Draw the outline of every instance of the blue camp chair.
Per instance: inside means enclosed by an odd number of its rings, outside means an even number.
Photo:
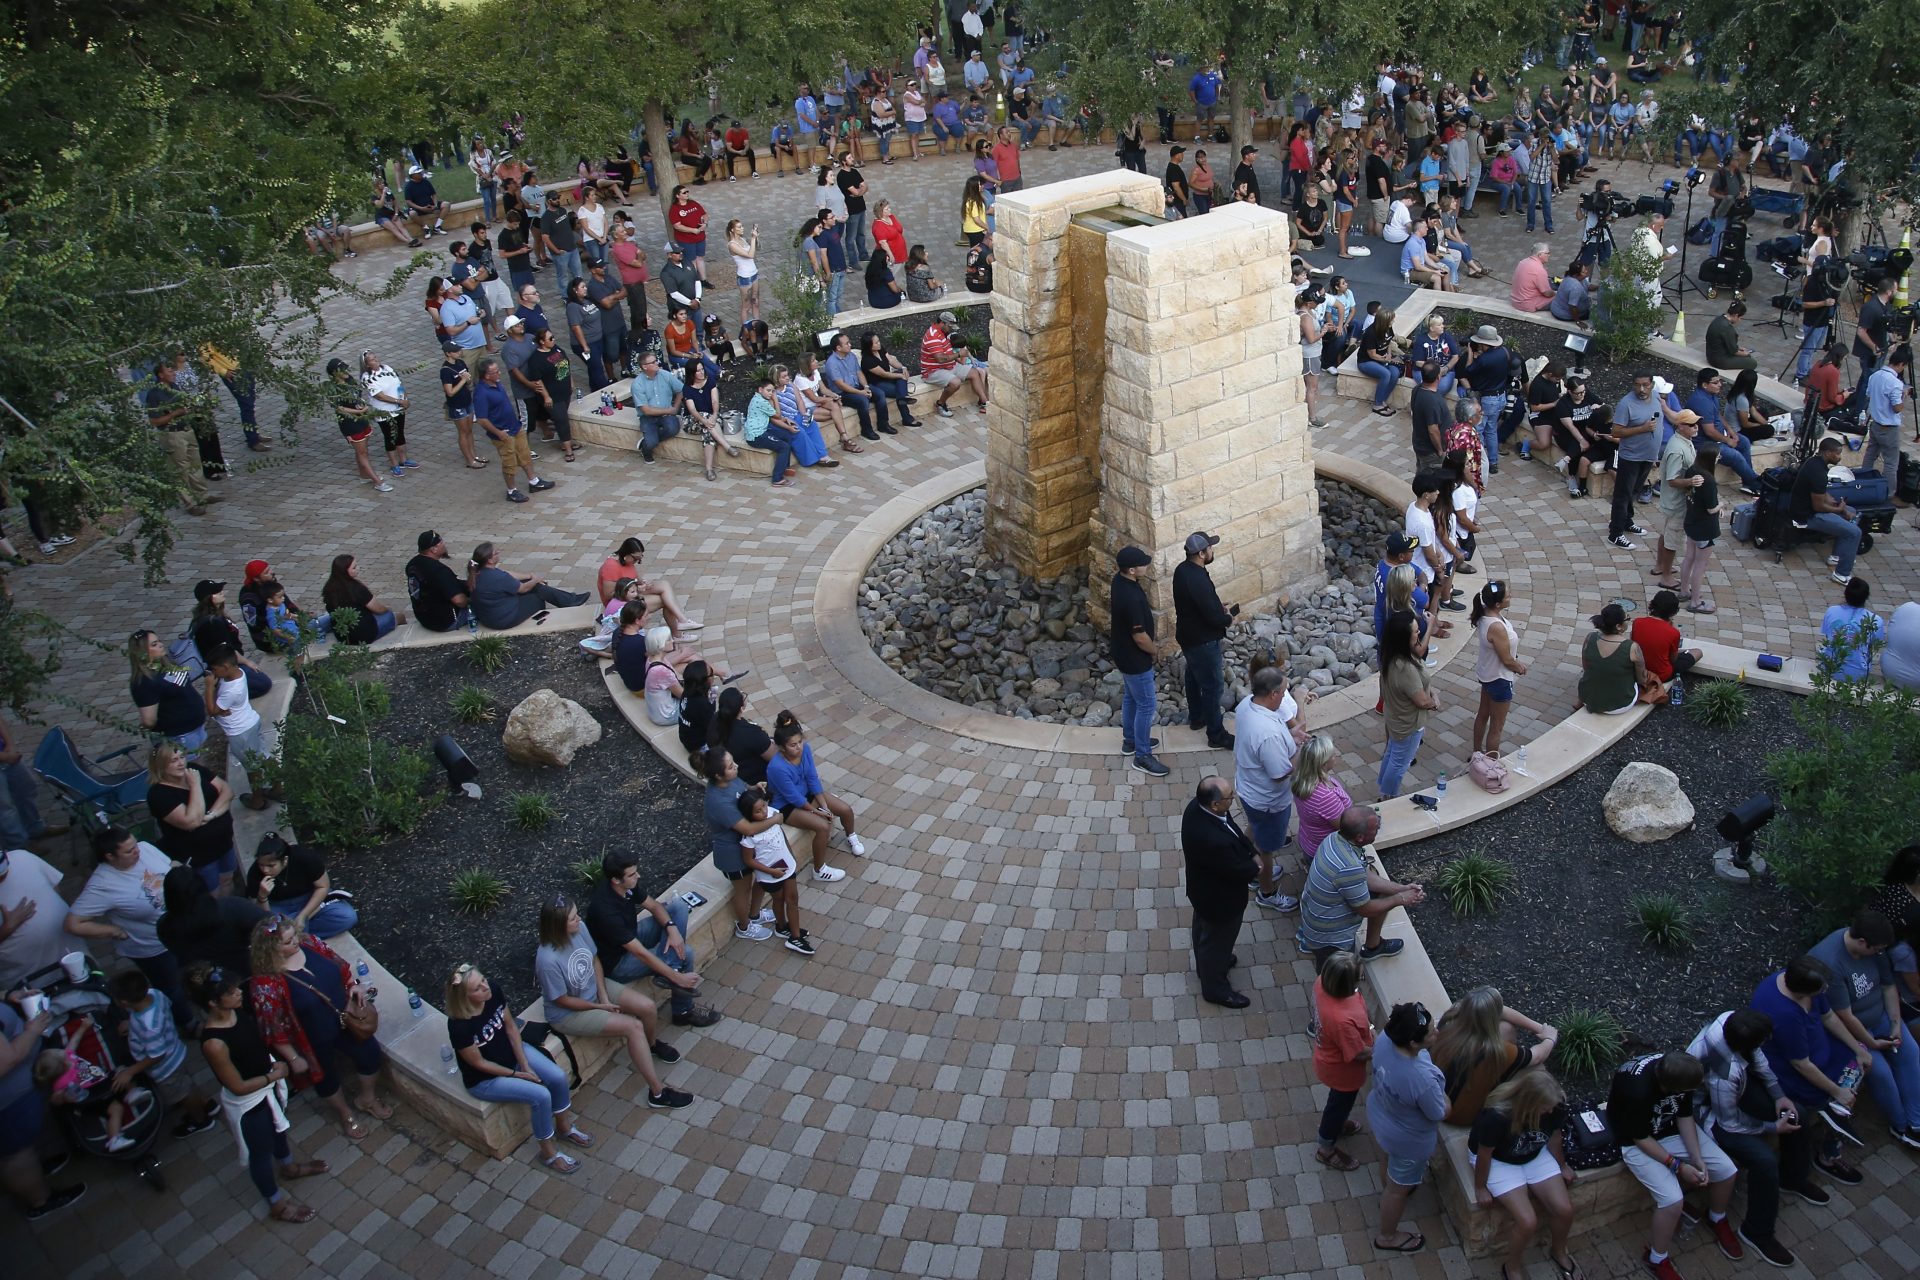
[[[77,818],[84,818],[88,810],[96,810],[110,819],[145,804],[148,784],[146,768],[110,770],[102,766],[140,750],[143,744],[137,743],[95,759],[83,755],[62,728],[53,727],[43,736],[32,762],[32,769],[62,797]]]

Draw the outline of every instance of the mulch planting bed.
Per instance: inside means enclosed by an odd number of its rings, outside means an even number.
[[[1504,339],[1507,349],[1525,361],[1543,355],[1566,370],[1582,366],[1589,372],[1588,397],[1609,408],[1630,391],[1635,373],[1647,372],[1670,381],[1683,398],[1695,389],[1698,367],[1682,365],[1647,353],[1616,364],[1601,350],[1596,339],[1589,335],[1589,348],[1580,354],[1565,347],[1568,332],[1547,326],[1476,313],[1471,307],[1435,307],[1435,311],[1447,316],[1449,330],[1463,343],[1480,324],[1492,323]],[[1727,380],[1729,388],[1733,379],[1730,373]]]
[[[937,318],[939,311],[903,315],[896,319],[881,319],[846,329],[857,355],[868,332],[878,332],[889,353],[903,365],[911,376],[919,376],[919,344],[929,325]],[[719,402],[722,409],[744,412],[752,396],[758,370],[782,363],[797,371],[801,352],[798,348],[774,347],[764,361],[747,357],[722,368]],[[965,336],[973,357],[985,359],[991,308],[974,299],[979,297],[961,290],[950,308],[961,322],[949,337]],[[849,412],[849,428],[854,421]]]
[[[1725,843],[1714,830],[1726,809],[1765,787],[1763,771],[1767,752],[1805,743],[1791,715],[1793,695],[1751,689],[1752,707],[1744,721],[1731,729],[1708,729],[1683,708],[1660,707],[1622,742],[1547,791],[1458,831],[1384,852],[1394,878],[1428,885],[1428,901],[1414,911],[1413,923],[1452,999],[1483,983],[1498,987],[1509,1006],[1556,1024],[1572,1008],[1610,1012],[1627,1032],[1626,1054],[1683,1047],[1714,1014],[1744,1005],[1760,979],[1818,939],[1813,913],[1769,880],[1738,887],[1713,876],[1711,854]],[[1695,809],[1695,827],[1664,841],[1638,845],[1615,835],[1605,822],[1601,801],[1620,770],[1633,760],[1656,763],[1674,771]],[[1435,873],[1452,857],[1477,849],[1508,863],[1516,874],[1512,888],[1490,913],[1458,917],[1434,884]],[[1630,900],[1650,891],[1673,895],[1688,907],[1696,929],[1692,947],[1667,953],[1646,942]]]
[[[334,854],[329,863],[336,884],[352,890],[362,919],[354,934],[388,969],[437,1007],[446,976],[462,961],[478,964],[519,1008],[535,996],[531,973],[540,904],[560,891],[582,900],[589,889],[575,876],[575,863],[610,850],[630,851],[639,858],[641,892],[659,894],[709,853],[699,788],[660,758],[613,708],[597,662],[584,659],[576,647],[580,634],[573,631],[509,641],[510,662],[491,676],[469,663],[465,643],[382,654],[374,671],[392,692],[392,712],[375,728],[376,736],[426,749],[440,733],[451,732],[479,769],[480,801],[458,793],[438,806],[413,832],[373,848]],[[568,768],[523,765],[508,758],[500,742],[508,715],[522,699],[545,688],[582,705],[602,726],[602,739],[580,750]],[[492,871],[510,887],[507,899],[486,915],[458,914],[450,901],[450,878],[468,867]],[[514,795],[540,791],[552,801],[558,816],[541,831],[523,831],[510,822]],[[495,704],[494,720],[477,726],[458,723],[447,702],[467,684],[486,690]]]

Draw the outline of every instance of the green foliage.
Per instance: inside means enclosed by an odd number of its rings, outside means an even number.
[[[469,685],[461,688],[449,699],[450,707],[459,721],[466,724],[480,724],[492,720],[496,712],[492,695],[478,687]]]
[[[1662,261],[1637,230],[1618,235],[1615,252],[1601,273],[1598,298],[1593,315],[1595,341],[1602,352],[1615,364],[1633,359],[1648,350],[1665,315],[1665,304],[1657,283]]]
[[[827,307],[825,292],[818,277],[795,266],[795,269],[771,271],[773,299],[776,305],[770,324],[770,344],[783,349],[804,350],[812,348],[816,335],[832,327],[833,317]]]
[[[1610,1072],[1620,1062],[1625,1040],[1624,1028],[1610,1013],[1575,1007],[1566,1010],[1555,1023],[1561,1037],[1553,1056],[1566,1076],[1598,1079]]]
[[[918,341],[918,336],[914,331],[903,325],[896,325],[885,329],[883,340],[889,351],[903,351],[915,346]]]
[[[417,748],[375,738],[372,728],[390,712],[391,696],[386,686],[366,673],[374,657],[365,647],[338,645],[324,661],[313,664],[282,728],[280,758],[266,763],[256,786],[284,786],[287,822],[304,840],[339,849],[366,847],[411,830],[438,805],[439,797],[427,785],[436,768],[430,758]]]
[[[485,635],[471,641],[466,646],[466,658],[471,665],[485,674],[495,674],[507,665],[511,657],[509,645],[505,637],[498,635]]]
[[[1692,946],[1695,932],[1695,923],[1691,912],[1676,896],[1662,891],[1636,895],[1628,905],[1642,927],[1644,940],[1655,947],[1665,950],[1680,950]]]
[[[475,915],[487,913],[499,905],[508,895],[508,886],[504,880],[493,872],[477,868],[470,868],[455,873],[450,883],[451,896],[456,910],[462,914]]]
[[[1751,709],[1751,698],[1745,685],[1736,680],[1716,680],[1699,683],[1686,697],[1685,708],[1691,716],[1706,726],[1719,729],[1731,728],[1743,721]]]
[[[1781,811],[1762,833],[1762,849],[1774,875],[1784,886],[1811,901],[1826,927],[1842,924],[1858,903],[1863,888],[1877,882],[1891,854],[1910,842],[1912,815],[1920,809],[1920,696],[1877,679],[1838,680],[1837,670],[1852,642],[1844,640],[1821,654],[1811,695],[1796,701],[1792,713],[1807,743],[1778,750],[1767,759],[1767,773]]]
[[[523,792],[515,795],[510,802],[511,819],[512,825],[523,831],[533,832],[545,829],[559,814],[550,797],[540,792]]]
[[[1515,873],[1510,865],[1481,851],[1470,851],[1449,862],[1435,875],[1435,883],[1447,898],[1455,913],[1463,916],[1491,910],[1512,885]]]
[[[589,890],[596,886],[601,878],[602,856],[595,854],[581,857],[574,862],[571,867],[574,878],[581,887]]]

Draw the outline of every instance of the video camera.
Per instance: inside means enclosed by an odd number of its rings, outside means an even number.
[[[1587,192],[1580,200],[1579,207],[1583,212],[1597,216],[1603,220],[1632,215],[1637,211],[1636,200],[1609,190]]]

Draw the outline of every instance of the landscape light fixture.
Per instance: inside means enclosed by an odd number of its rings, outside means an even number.
[[[479,769],[458,744],[450,732],[435,738],[431,750],[447,775],[449,790],[461,789],[469,798],[478,799],[483,795],[481,789],[475,781],[479,774]]]
[[[1754,872],[1765,872],[1765,863],[1754,858],[1753,847],[1755,836],[1774,819],[1776,811],[1775,803],[1767,793],[1756,793],[1727,811],[1717,825],[1718,835],[1731,843],[1714,854],[1715,872],[1724,878],[1738,882],[1747,882]]]

